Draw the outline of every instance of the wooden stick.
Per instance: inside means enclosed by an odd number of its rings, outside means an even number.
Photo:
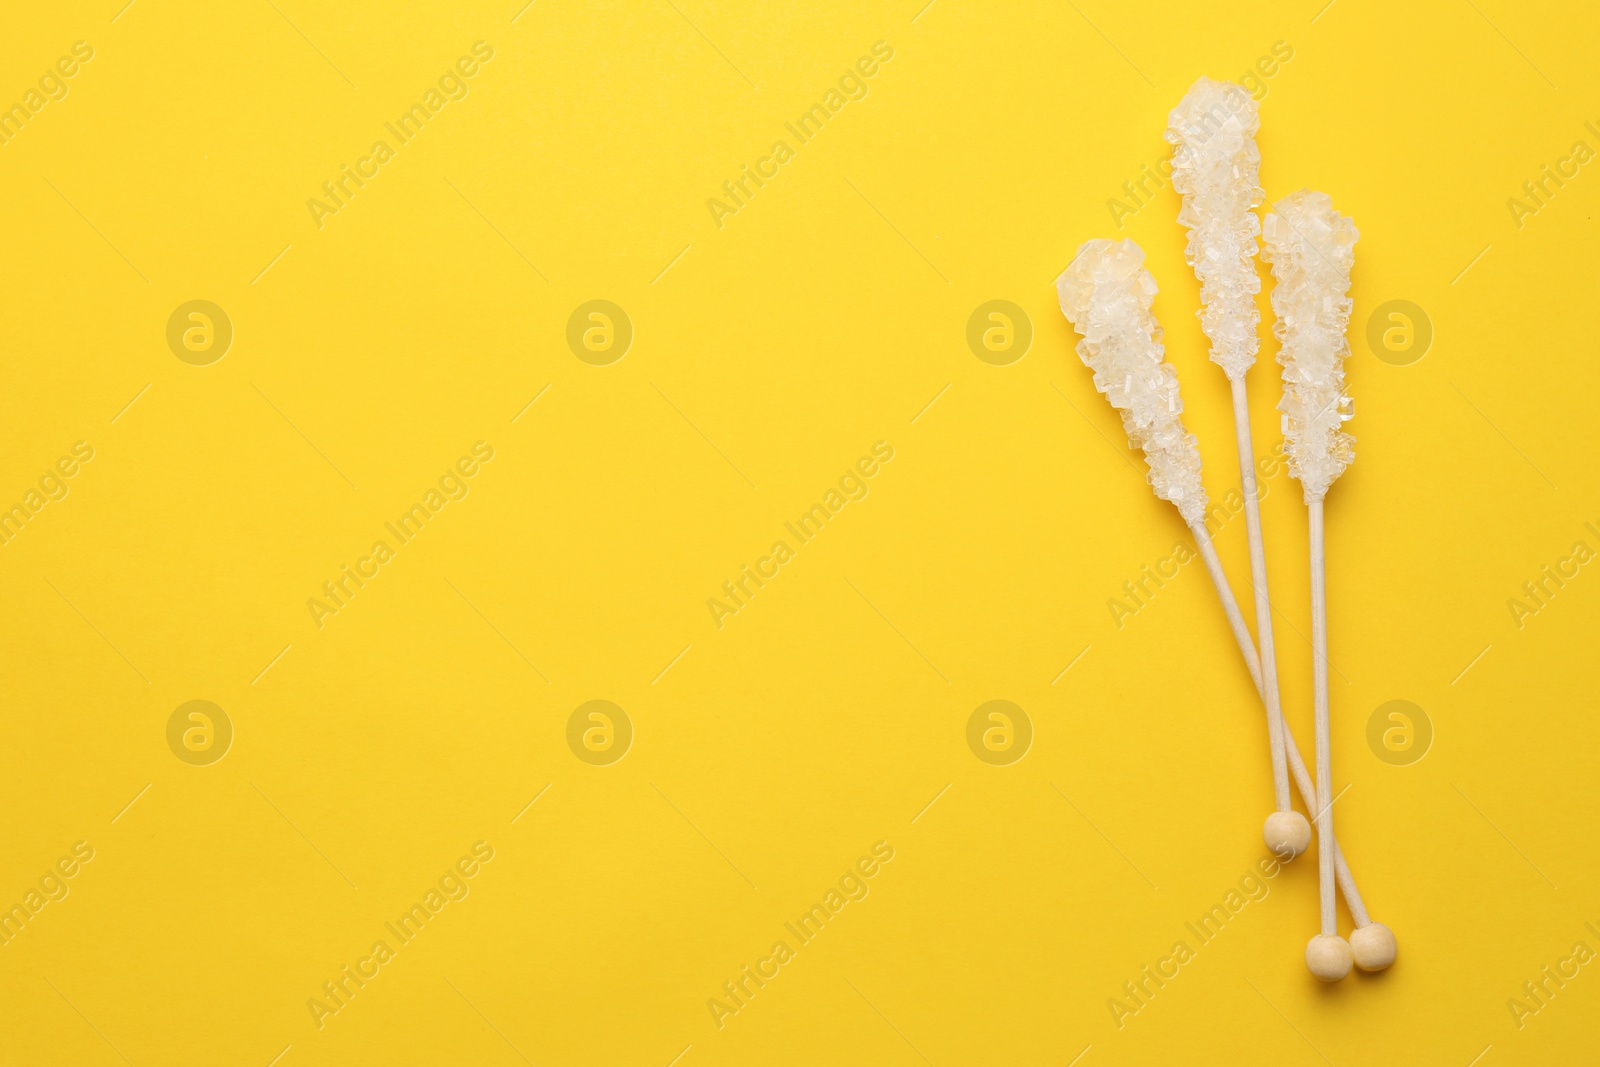
[[[1347,975],[1353,962],[1352,950],[1347,942],[1338,935],[1332,841],[1333,837],[1327,648],[1325,561],[1323,503],[1319,498],[1308,503],[1314,683],[1314,714],[1317,802],[1313,812],[1319,843],[1319,872],[1321,933],[1309,941],[1306,954],[1308,967],[1322,981],[1339,981]]]
[[[1272,613],[1268,583],[1245,378],[1242,374],[1230,380],[1251,564],[1261,675],[1258,685],[1266,708],[1270,753],[1277,809],[1268,817],[1263,829],[1263,840],[1274,853],[1295,858],[1310,846],[1311,825],[1291,807],[1284,741],[1285,728],[1276,663]]]
[[[1273,624],[1259,508],[1253,449],[1245,380],[1243,375],[1230,379],[1241,479],[1241,489],[1244,499],[1254,593],[1256,626],[1267,716],[1276,806],[1279,812],[1290,812],[1291,805],[1283,735],[1284,726],[1276,664]]]
[[[1202,522],[1189,525],[1196,540],[1199,553],[1222,603],[1224,611],[1236,640],[1245,656],[1247,668],[1259,693],[1263,686],[1261,666],[1254,645],[1224,571],[1218,558],[1208,532]]]
[[[1314,711],[1317,802],[1314,814],[1319,838],[1324,841],[1332,840],[1333,832],[1327,643],[1324,524],[1322,500],[1309,503],[1312,626],[1314,682]],[[1319,849],[1319,869],[1322,934],[1327,935],[1337,934],[1332,849]]]

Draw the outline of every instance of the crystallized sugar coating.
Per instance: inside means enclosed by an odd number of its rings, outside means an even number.
[[[1306,503],[1322,500],[1331,484],[1354,459],[1354,439],[1341,428],[1350,415],[1350,399],[1345,393],[1344,358],[1349,352],[1346,331],[1353,304],[1348,294],[1358,232],[1351,219],[1338,213],[1327,194],[1302,190],[1279,201],[1264,219],[1264,256],[1272,265],[1274,284],[1271,300],[1277,320],[1273,329],[1281,345],[1279,360],[1283,367],[1284,392],[1279,407],[1282,412],[1290,474],[1301,481]]]
[[[1201,77],[1170,114],[1166,139],[1174,145],[1172,182],[1183,198],[1178,220],[1189,229],[1186,256],[1201,285],[1200,322],[1211,344],[1211,357],[1232,380],[1241,377],[1255,361],[1259,318],[1254,297],[1261,287],[1254,263],[1260,226],[1253,209],[1265,200],[1259,184],[1259,153],[1254,138],[1260,123],[1256,101],[1241,85]]]
[[[1078,355],[1093,372],[1095,386],[1121,414],[1130,443],[1144,452],[1149,468],[1148,479],[1158,497],[1174,503],[1190,526],[1204,522],[1207,500],[1201,481],[1200,456],[1196,439],[1185,430],[1180,417],[1182,406],[1176,372],[1163,358],[1160,329],[1150,309],[1158,286],[1149,271],[1143,267],[1144,254],[1135,242],[1100,239],[1086,242],[1056,282],[1061,309],[1082,336],[1077,346]]]

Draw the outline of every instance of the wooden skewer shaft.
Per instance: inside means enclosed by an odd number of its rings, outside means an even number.
[[[1266,566],[1245,379],[1241,376],[1230,380],[1231,386],[1243,499],[1245,508],[1255,606],[1255,616],[1267,717],[1276,806],[1279,811],[1290,811],[1291,804],[1284,744],[1284,726],[1276,664],[1273,624]]]
[[[1317,801],[1314,817],[1319,841],[1319,866],[1322,934],[1337,935],[1337,924],[1333,851],[1325,844],[1333,840],[1333,818],[1331,796],[1331,757],[1328,679],[1325,559],[1323,505],[1320,499],[1309,503],[1310,586],[1311,592],[1315,699],[1314,704]]]
[[[1244,622],[1233,593],[1203,524],[1195,524],[1190,527],[1200,554],[1220,599],[1248,671],[1260,694],[1265,702],[1259,656]],[[1336,839],[1331,838],[1332,855],[1338,887],[1344,898],[1357,928],[1370,925],[1370,917],[1348,864]],[[1303,760],[1289,724],[1285,720],[1283,733],[1286,761],[1303,803],[1314,813],[1317,809],[1315,784]]]

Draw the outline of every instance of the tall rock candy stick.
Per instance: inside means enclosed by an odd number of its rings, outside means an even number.
[[[1081,359],[1094,373],[1095,385],[1121,413],[1131,444],[1144,450],[1149,466],[1149,480],[1157,495],[1176,504],[1191,530],[1246,665],[1264,705],[1266,697],[1259,657],[1205,527],[1206,496],[1200,481],[1200,459],[1196,440],[1183,429],[1176,371],[1163,360],[1160,329],[1150,310],[1157,287],[1153,278],[1143,266],[1143,253],[1133,241],[1115,242],[1103,239],[1086,242],[1056,283],[1062,311],[1083,336],[1077,347]],[[1337,881],[1359,930],[1374,927],[1387,935],[1388,927],[1371,922],[1352,873],[1336,841],[1330,834]],[[1304,804],[1314,811],[1316,789],[1291,732],[1285,723],[1286,757]],[[1389,934],[1390,960],[1393,956],[1393,937]]]
[[[1276,853],[1290,848],[1297,855],[1310,844],[1310,824],[1291,807],[1270,601],[1249,418],[1246,373],[1256,360],[1258,316],[1254,299],[1260,287],[1255,265],[1259,222],[1253,210],[1265,196],[1259,186],[1259,154],[1253,137],[1259,126],[1256,101],[1241,86],[1201,77],[1171,113],[1166,137],[1174,146],[1173,186],[1183,195],[1179,221],[1190,229],[1186,255],[1200,282],[1203,307],[1199,314],[1211,347],[1211,359],[1222,367],[1230,383],[1250,556],[1276,806],[1263,828],[1266,842]]]
[[[1290,474],[1301,482],[1309,514],[1314,663],[1317,801],[1315,811],[1320,840],[1332,841],[1332,819],[1323,501],[1331,484],[1354,459],[1354,441],[1341,427],[1350,414],[1342,361],[1349,351],[1346,334],[1352,303],[1347,297],[1358,232],[1351,219],[1336,212],[1327,194],[1301,191],[1276,203],[1264,222],[1265,258],[1271,263],[1275,282],[1272,297],[1284,384],[1281,407]],[[1348,945],[1338,937],[1333,893],[1334,859],[1325,847],[1319,850],[1322,930],[1307,946],[1307,964],[1317,977],[1332,982],[1348,973],[1352,959],[1365,970],[1379,970],[1392,964],[1397,949],[1393,933],[1381,923],[1358,923]]]

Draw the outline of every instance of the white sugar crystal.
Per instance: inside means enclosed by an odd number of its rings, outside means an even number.
[[[1130,443],[1144,452],[1149,468],[1148,480],[1159,497],[1174,503],[1190,526],[1204,522],[1207,500],[1201,481],[1200,456],[1196,439],[1185,430],[1181,420],[1182,404],[1176,372],[1163,358],[1160,329],[1150,309],[1158,286],[1149,271],[1143,267],[1144,254],[1135,242],[1100,239],[1086,242],[1056,282],[1061,309],[1082,336],[1077,346],[1078,355],[1093,372],[1095,386],[1121,414]]]
[[[1273,329],[1281,344],[1279,360],[1283,367],[1284,391],[1281,404],[1290,474],[1301,481],[1306,503],[1318,502],[1354,458],[1354,439],[1340,427],[1352,415],[1350,398],[1346,396],[1343,362],[1349,351],[1346,333],[1352,306],[1348,293],[1358,232],[1351,219],[1338,213],[1327,194],[1302,190],[1283,199],[1264,217],[1264,256],[1272,265],[1274,284],[1271,300],[1277,320]]]
[[[1260,225],[1253,209],[1265,200],[1259,184],[1259,153],[1254,138],[1260,123],[1255,99],[1238,84],[1201,77],[1170,115],[1166,139],[1174,145],[1173,184],[1183,197],[1178,221],[1189,229],[1186,256],[1200,283],[1203,307],[1198,314],[1211,345],[1211,357],[1232,380],[1241,377],[1255,361],[1259,316],[1254,300],[1261,287],[1254,262]]]

